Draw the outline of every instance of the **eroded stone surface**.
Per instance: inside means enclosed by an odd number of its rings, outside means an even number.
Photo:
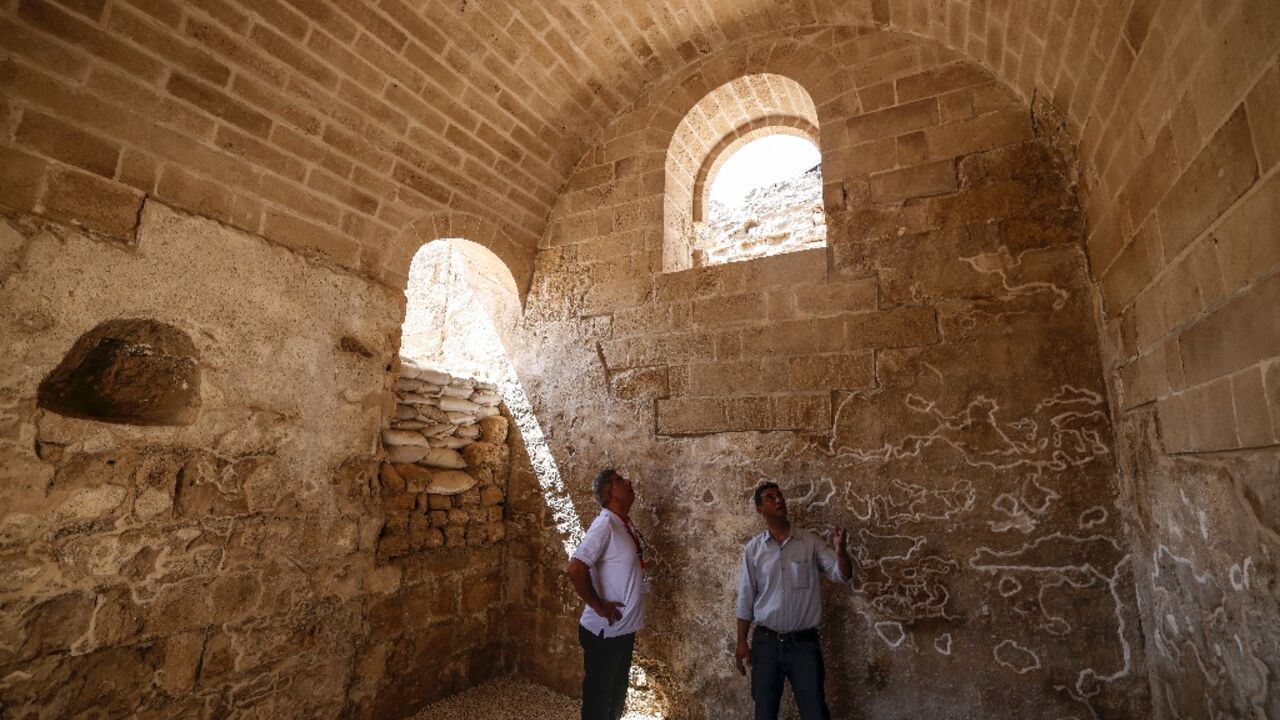
[[[488,506],[477,488],[457,495],[460,516],[433,524],[427,491],[378,471],[377,438],[391,401],[402,295],[397,291],[321,266],[248,235],[150,203],[142,213],[135,248],[111,245],[65,229],[4,224],[6,236],[21,227],[22,262],[4,279],[0,305],[17,310],[0,320],[0,342],[13,353],[0,372],[0,401],[6,429],[0,440],[0,662],[0,701],[6,715],[214,717],[240,706],[273,717],[395,717],[503,671],[502,584],[490,569],[500,564],[501,549],[479,547],[502,539],[503,468],[489,465],[483,474]],[[142,427],[54,413],[37,406],[37,389],[78,337],[108,319],[151,318],[191,339],[164,357],[200,358],[200,413],[183,426]],[[149,376],[116,374],[114,380],[148,380]]]

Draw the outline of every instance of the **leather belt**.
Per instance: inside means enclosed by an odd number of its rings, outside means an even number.
[[[819,629],[815,627],[791,632],[779,632],[758,624],[755,629],[759,633],[767,637],[773,638],[780,642],[815,641],[819,641]]]

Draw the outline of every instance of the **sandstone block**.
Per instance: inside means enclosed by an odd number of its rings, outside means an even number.
[[[795,291],[795,299],[797,314],[812,317],[837,315],[845,312],[873,310],[876,304],[877,288],[876,280],[872,278],[862,278],[846,281],[832,281],[817,285],[797,287]]]
[[[472,518],[471,514],[468,510],[460,508],[455,508],[448,511],[448,524],[451,526],[465,526]]]
[[[1223,283],[1229,292],[1242,287],[1254,278],[1267,274],[1280,265],[1280,243],[1276,236],[1276,228],[1280,228],[1280,175],[1274,175],[1226,216],[1212,234],[1217,241]]]
[[[1247,98],[1247,107],[1254,140],[1264,173],[1280,161],[1280,67],[1273,63],[1258,81]]]
[[[494,416],[481,419],[478,424],[481,430],[480,439],[485,442],[500,444],[506,442],[508,429],[508,421],[505,417],[499,416]]]
[[[964,88],[991,82],[991,77],[980,66],[967,62],[957,62],[898,79],[894,81],[898,102],[905,103],[954,91]]]
[[[475,507],[480,505],[480,493],[479,489],[474,487],[458,495],[458,505],[465,507]]]
[[[428,514],[429,520],[434,527],[441,528],[448,524],[448,509],[441,509],[437,510],[433,509]]]
[[[132,188],[68,168],[51,168],[44,195],[45,214],[54,219],[83,226],[93,231],[124,240],[131,238],[138,221],[138,212],[142,205],[142,194]]]
[[[772,323],[767,327],[745,329],[742,333],[742,356],[747,357],[764,357],[798,355],[838,351],[844,346],[844,321],[839,317]]]
[[[506,527],[504,523],[491,519],[491,521],[487,526],[487,534],[490,542],[500,542],[505,539],[506,531]]]
[[[644,367],[621,370],[610,375],[610,390],[614,396],[628,400],[652,398],[664,396],[669,393],[668,378],[668,369],[664,367]]]
[[[787,387],[792,390],[828,390],[865,388],[875,384],[875,372],[874,353],[870,350],[861,353],[806,356],[790,358],[788,365]]]
[[[925,129],[925,135],[929,158],[938,160],[961,156],[995,147],[1020,143],[1033,138],[1030,114],[1024,109],[1015,108],[981,115],[976,117]]]
[[[481,522],[472,522],[466,528],[466,545],[469,547],[477,547],[485,545],[488,540],[488,533],[486,525]]]
[[[1158,229],[1155,222],[1147,222],[1120,253],[1102,277],[1102,296],[1108,312],[1114,314],[1124,307],[1148,285],[1163,265]]]
[[[507,449],[505,445],[500,445],[479,441],[469,444],[463,451],[463,456],[468,466],[477,468],[484,467],[493,467],[506,461]]]
[[[1188,385],[1198,385],[1230,374],[1261,361],[1280,356],[1280,323],[1276,322],[1276,308],[1280,306],[1280,275],[1275,275],[1253,286],[1248,291],[1220,307],[1211,315],[1201,320],[1182,333],[1179,342]]]
[[[444,528],[443,532],[445,541],[445,546],[452,548],[462,547],[466,545],[466,530],[465,526],[452,524]]]
[[[176,634],[164,640],[164,657],[161,676],[161,685],[168,694],[177,695],[190,691],[195,685],[196,675],[205,646],[205,633],[201,631]]]
[[[1237,435],[1241,447],[1247,448],[1268,446],[1274,444],[1277,440],[1273,433],[1273,424],[1268,404],[1261,366],[1254,366],[1232,376],[1231,380],[1236,422]]]
[[[1246,190],[1259,175],[1245,109],[1240,107],[1215,134],[1185,170],[1158,206],[1157,211],[1164,248],[1164,257],[1174,258]]]
[[[832,420],[831,393],[818,395],[801,395],[781,396],[774,398],[773,417],[773,426],[778,429],[788,429],[818,432],[831,430]]]
[[[937,99],[928,98],[902,104],[891,108],[857,116],[847,121],[846,128],[850,141],[856,143],[896,136],[937,124],[939,119]]]
[[[494,506],[502,504],[504,500],[504,495],[501,489],[493,485],[486,485],[480,489],[480,501],[483,506]]]
[[[778,379],[769,377],[764,370],[762,361],[754,359],[736,361],[694,364],[687,366],[687,376],[680,392],[681,395],[711,397],[759,394],[775,389]]]
[[[873,201],[882,203],[897,201],[914,197],[922,197],[954,191],[959,187],[954,160],[948,159],[940,161],[872,175],[870,180]]]
[[[669,399],[659,398],[656,407],[658,433],[671,435],[694,434],[712,432],[726,426],[726,416],[724,407],[716,400],[699,399],[695,400],[673,398]]]
[[[845,317],[845,331],[850,348],[899,348],[932,344],[938,342],[938,331],[936,313],[933,308],[916,306],[896,308],[888,311],[854,314]]]
[[[112,178],[115,174],[120,155],[119,145],[82,130],[63,121],[28,108],[15,132],[15,140],[20,144],[31,148],[50,158],[54,158],[107,178]]]
[[[0,148],[0,204],[22,211],[29,211],[35,208],[37,196],[42,186],[42,178],[48,166],[46,160],[9,148]]]
[[[744,294],[713,298],[697,301],[694,306],[694,319],[701,327],[717,327],[762,321],[766,316],[764,296],[760,293],[746,293]]]

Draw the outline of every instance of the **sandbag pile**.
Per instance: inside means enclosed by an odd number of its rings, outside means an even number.
[[[405,360],[396,387],[397,402],[395,416],[388,429],[383,431],[383,442],[389,462],[419,464],[429,468],[458,469],[467,467],[461,451],[481,437],[480,419],[501,415],[498,407],[502,399],[493,385],[462,378],[455,378],[446,372],[413,364]]]
[[[509,473],[508,420],[500,413],[501,398],[494,385],[451,375],[443,371],[403,360],[396,388],[397,408],[382,436],[386,459],[380,473],[383,500],[390,514],[377,549],[383,557],[393,557],[428,548],[486,545],[504,539],[505,484]]]

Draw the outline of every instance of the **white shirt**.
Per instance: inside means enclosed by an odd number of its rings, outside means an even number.
[[[821,620],[821,599],[819,583],[819,570],[834,582],[848,582],[840,570],[836,551],[811,532],[793,526],[790,535],[780,544],[774,540],[767,529],[750,540],[744,550],[736,609],[736,618],[764,626],[777,632],[791,632],[819,627]]]
[[[622,602],[621,619],[609,625],[608,621],[589,606],[585,606],[579,623],[593,634],[608,638],[634,633],[643,627],[644,621],[646,585],[638,549],[621,518],[607,509],[603,509],[587,530],[584,538],[571,556],[588,566],[592,583],[598,596],[605,602]]]

